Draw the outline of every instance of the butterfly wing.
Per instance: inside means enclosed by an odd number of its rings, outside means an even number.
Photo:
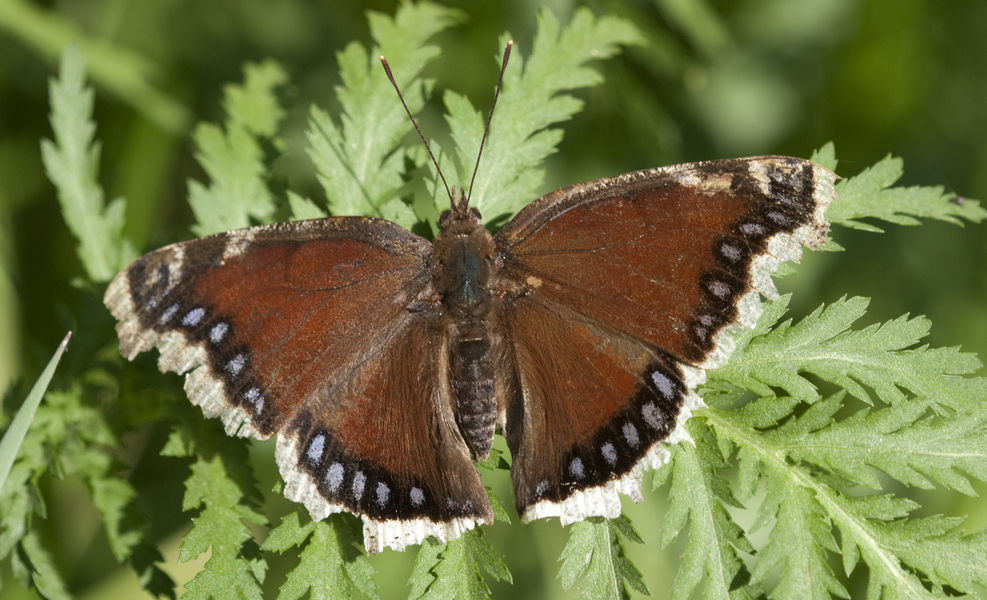
[[[822,215],[833,196],[834,174],[805,160],[783,157],[759,157],[682,165],[627,174],[558,190],[527,206],[495,236],[504,265],[499,274],[506,294],[517,299],[505,302],[501,315],[513,354],[513,364],[522,394],[508,410],[507,438],[515,459],[512,474],[519,513],[526,519],[560,515],[564,523],[591,516],[616,517],[620,509],[618,491],[639,499],[641,471],[665,463],[668,455],[659,443],[689,439],[682,424],[701,402],[692,390],[705,379],[705,370],[723,364],[732,350],[729,332],[735,326],[753,327],[760,313],[759,294],[777,297],[770,275],[782,260],[799,260],[802,244],[815,247],[824,242],[828,227]]]
[[[375,219],[341,218],[277,224],[225,233],[165,247],[138,259],[112,281],[103,300],[117,319],[121,351],[128,358],[156,346],[160,351],[160,370],[187,373],[185,389],[206,416],[221,418],[229,434],[265,439],[279,432],[277,458],[289,498],[303,502],[316,520],[343,509],[364,516],[366,545],[370,552],[419,542],[430,534],[444,540],[477,523],[492,520],[485,493],[455,424],[448,392],[437,375],[443,362],[442,341],[428,305],[431,244],[395,224]]]

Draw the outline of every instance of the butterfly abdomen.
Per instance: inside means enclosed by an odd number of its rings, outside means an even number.
[[[445,323],[449,333],[449,382],[455,402],[456,422],[464,439],[479,460],[489,455],[497,422],[497,410],[494,355],[488,320],[491,310],[491,281],[498,268],[491,234],[481,225],[479,213],[474,209],[453,204],[453,209],[445,213],[440,220],[442,231],[436,239],[433,254],[433,285],[441,299]]]
[[[497,408],[494,375],[494,364],[491,341],[482,323],[470,320],[459,325],[449,344],[450,358],[450,381],[455,400],[457,423],[466,442],[481,461],[490,454],[497,420]]]

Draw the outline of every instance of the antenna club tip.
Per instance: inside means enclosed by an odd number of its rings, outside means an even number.
[[[509,40],[507,43],[508,48],[509,47],[513,46],[513,40]]]
[[[386,57],[385,59],[384,55],[379,55],[379,60],[383,63],[387,62],[386,61]]]

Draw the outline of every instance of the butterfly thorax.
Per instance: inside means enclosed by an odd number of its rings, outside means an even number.
[[[443,326],[447,328],[449,355],[449,382],[455,400],[457,422],[464,439],[479,459],[489,455],[497,419],[497,407],[494,378],[494,362],[488,321],[492,299],[490,284],[498,268],[493,238],[480,221],[480,214],[476,209],[454,204],[454,208],[443,213],[440,219],[441,232],[436,238],[433,251],[433,285],[441,300],[444,319]]]

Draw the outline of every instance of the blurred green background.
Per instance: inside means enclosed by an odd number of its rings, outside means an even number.
[[[602,86],[577,92],[586,109],[568,124],[560,152],[549,160],[545,192],[567,184],[663,164],[768,153],[806,156],[829,140],[835,142],[842,176],[852,175],[890,153],[905,159],[904,185],[940,185],[965,198],[987,198],[987,3],[982,0],[727,0],[549,1],[443,2],[463,10],[464,22],[435,38],[445,53],[425,71],[437,87],[420,123],[429,136],[443,135],[440,96],[446,87],[467,94],[477,106],[489,106],[496,75],[498,36],[507,30],[527,56],[539,5],[547,5],[564,24],[578,5],[632,19],[649,42],[597,66],[607,79]],[[86,56],[97,95],[95,118],[103,145],[101,178],[108,199],[124,195],[128,202],[127,234],[141,251],[188,236],[187,180],[206,178],[195,160],[189,130],[199,120],[220,121],[222,85],[242,80],[242,63],[274,57],[291,75],[283,134],[291,150],[275,164],[292,189],[312,198],[322,197],[304,149],[307,112],[312,102],[337,111],[335,54],[353,39],[369,45],[366,10],[393,13],[397,3],[290,0],[78,0],[46,1],[0,0],[0,386],[20,377],[32,382],[79,311],[80,296],[70,282],[84,274],[40,160],[39,139],[49,137],[47,83],[63,45],[76,40]],[[930,223],[918,228],[887,226],[884,235],[836,229],[833,236],[848,252],[809,255],[798,277],[780,283],[782,291],[797,289],[792,312],[797,316],[844,295],[872,297],[870,323],[921,313],[933,319],[932,346],[955,346],[984,355],[987,345],[987,238],[983,227]],[[139,594],[134,574],[115,565],[81,483],[47,481],[49,538],[61,572],[77,595],[88,598],[133,598]],[[167,430],[149,427],[120,459],[127,465],[142,464],[140,507],[153,523],[149,532],[169,558],[166,568],[180,583],[195,572],[195,565],[176,565],[177,545],[189,521],[180,511],[180,489],[160,489],[156,481],[185,477],[185,465],[156,457]],[[555,520],[527,526],[494,526],[487,537],[506,555],[516,586],[492,586],[501,596],[542,598],[561,593],[554,576],[566,536]],[[677,545],[659,553],[655,533],[663,510],[660,495],[651,495],[642,506],[624,506],[649,545],[630,550],[655,597],[664,597],[676,569]],[[411,556],[388,552],[374,559],[382,597],[405,596]],[[921,513],[973,514],[967,530],[987,527],[987,513],[977,499],[954,501],[933,491],[912,495],[925,505]],[[270,444],[253,444],[262,489],[269,490],[277,479]],[[29,597],[12,582],[4,564],[2,598]],[[266,586],[275,589],[285,575],[275,563]],[[489,481],[503,499],[511,498],[506,479]],[[851,580],[863,581],[860,567]]]

